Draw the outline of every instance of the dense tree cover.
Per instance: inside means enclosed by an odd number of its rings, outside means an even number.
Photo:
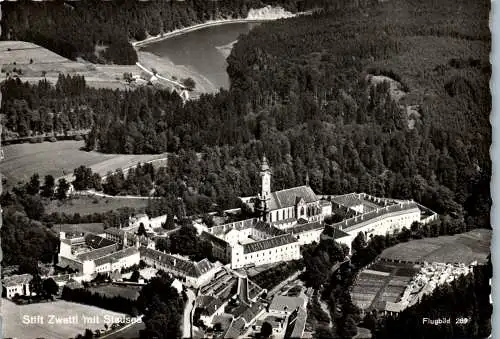
[[[137,54],[128,40],[143,40],[149,35],[155,35],[210,20],[232,17],[246,17],[249,9],[263,7],[268,4],[279,5],[293,11],[314,7],[320,1],[278,0],[225,0],[212,2],[199,0],[177,1],[113,1],[87,0],[69,3],[60,1],[35,3],[26,1],[22,6],[14,4],[3,5],[2,39],[31,41],[73,60],[81,56],[89,61],[99,63],[112,62],[116,64],[134,64],[137,60]],[[103,53],[98,53],[100,46],[107,47]]]
[[[304,184],[305,172],[309,172],[311,187],[319,193],[338,194],[356,191],[397,198],[412,198],[442,214],[448,214],[459,220],[463,219],[468,228],[489,226],[491,162],[489,158],[491,101],[488,82],[491,73],[487,53],[490,43],[488,24],[488,2],[460,1],[461,6],[447,2],[397,0],[362,9],[368,15],[360,15],[359,11],[339,10],[261,25],[239,41],[228,59],[232,88],[214,95],[205,95],[184,105],[178,96],[161,90],[145,89],[126,92],[84,89],[81,96],[65,98],[69,102],[81,99],[91,113],[76,115],[78,120],[90,116],[85,126],[94,126],[86,141],[87,148],[116,153],[144,153],[175,152],[180,155],[170,163],[161,186],[174,197],[183,197],[185,204],[204,210],[213,203],[226,207],[237,196],[254,194],[259,183],[258,170],[259,159],[265,151],[273,167],[273,190]],[[388,83],[375,84],[367,80],[368,72],[389,76],[404,83],[408,95],[399,101],[390,95]],[[24,108],[9,109],[11,126],[27,120]],[[24,90],[25,86],[12,82],[9,90],[14,93],[40,93],[41,87]],[[409,129],[407,107],[417,105],[414,127]],[[35,100],[24,99],[32,112]],[[49,97],[55,97],[56,90],[48,89]],[[416,52],[423,57],[408,58]]]
[[[328,281],[333,269],[338,268],[338,264],[344,261],[349,253],[349,249],[346,245],[338,243],[330,239],[323,240],[318,244],[313,243],[313,244],[304,246],[302,253],[303,258],[306,269],[302,277],[305,283],[315,289],[319,289],[324,283]]]
[[[209,241],[200,239],[198,236],[197,231],[188,218],[181,221],[181,229],[166,238],[159,238],[156,244],[156,248],[161,251],[164,251],[168,253],[185,255],[196,261],[206,258],[213,262],[215,259],[212,253],[212,246]]]
[[[419,303],[402,311],[398,316],[379,317],[370,313],[364,318],[364,325],[371,330],[375,339],[388,338],[485,338],[491,334],[491,322],[492,306],[490,302],[491,287],[489,280],[492,276],[491,256],[488,264],[474,267],[473,273],[466,276],[462,276],[448,284],[440,286],[430,295],[425,295]],[[451,323],[441,325],[423,324],[422,315],[432,320],[450,318]],[[458,318],[468,319],[465,323],[455,323]]]
[[[95,306],[117,312],[127,313],[133,316],[137,316],[137,309],[133,300],[120,296],[108,297],[99,293],[95,293],[83,288],[72,289],[65,286],[62,291],[61,298],[64,300]]]
[[[183,336],[180,330],[180,324],[182,317],[184,305],[184,300],[180,297],[175,288],[171,286],[173,281],[171,277],[164,272],[160,272],[160,274],[152,279],[147,285],[142,288],[137,302],[140,312],[144,315],[143,320],[146,328],[140,332],[140,338],[155,338],[162,339],[179,338]]]
[[[57,255],[59,242],[57,236],[44,225],[41,222],[29,219],[25,214],[19,211],[13,211],[6,209],[2,206],[3,211],[2,216],[2,226],[1,230],[2,248],[3,257],[2,264],[6,266],[20,264],[24,262],[31,262],[39,260],[46,263],[51,263]]]
[[[267,270],[263,271],[252,277],[252,279],[256,284],[264,289],[271,290],[280,283],[299,271],[304,267],[304,262],[301,260],[294,260],[296,261],[283,262]]]

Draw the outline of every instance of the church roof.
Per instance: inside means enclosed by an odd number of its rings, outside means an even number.
[[[297,242],[295,238],[289,234],[285,234],[279,236],[243,245],[244,253],[245,254],[265,250],[285,245]]]
[[[269,202],[269,209],[272,210],[280,209],[289,207],[293,207],[301,198],[304,199],[305,203],[310,203],[318,201],[319,199],[314,192],[309,186],[301,186],[292,188],[274,192],[271,193],[271,198]]]

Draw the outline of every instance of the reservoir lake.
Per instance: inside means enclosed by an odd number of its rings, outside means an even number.
[[[249,22],[247,23],[230,23],[207,27],[189,32],[146,45],[140,48],[141,50],[152,53],[162,58],[166,58],[175,64],[185,66],[202,75],[206,78],[218,88],[228,89],[230,84],[226,70],[227,66],[226,58],[229,53],[220,47],[228,45],[237,40],[242,35],[246,34],[253,28],[262,23],[256,22]]]

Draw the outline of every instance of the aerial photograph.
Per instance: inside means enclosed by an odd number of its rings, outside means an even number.
[[[493,307],[490,300],[492,275],[491,164],[492,125],[490,0],[45,0],[1,2],[0,71],[1,285],[1,339],[172,339],[176,338],[335,339],[491,339]]]

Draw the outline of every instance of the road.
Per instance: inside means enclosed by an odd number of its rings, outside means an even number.
[[[183,320],[183,338],[191,338],[192,336],[191,330],[192,328],[192,320],[193,310],[195,302],[196,297],[194,293],[191,289],[186,289],[186,293],[188,298],[184,311]]]

